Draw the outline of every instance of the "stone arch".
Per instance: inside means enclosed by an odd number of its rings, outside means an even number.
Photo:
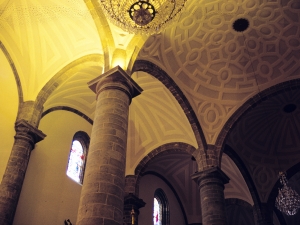
[[[19,100],[19,108],[20,106],[20,105],[23,101],[23,94],[22,87],[18,72],[14,63],[9,53],[2,42],[0,40],[0,48],[4,54],[6,58],[10,65],[12,71],[14,75],[18,92]]]
[[[91,14],[98,32],[103,51],[104,56],[103,60],[104,66],[104,70],[106,71],[110,68],[111,46],[114,46],[114,43],[112,33],[105,15],[104,14],[99,5],[100,3],[97,1],[86,0],[85,3]]]
[[[73,113],[81,117],[91,124],[92,126],[93,124],[93,120],[85,114],[80,111],[70,107],[66,106],[56,106],[58,107],[53,107],[47,110],[42,113],[41,118],[42,118],[48,114],[54,111],[61,110],[68,111]]]
[[[252,199],[255,205],[259,205],[261,204],[259,196],[254,183],[245,165],[238,155],[230,146],[226,145],[225,144],[223,152],[231,158],[232,160],[236,165],[240,171],[247,185],[249,190],[252,197]]]
[[[154,194],[154,198],[158,200],[159,204],[161,204],[162,214],[162,224],[169,225],[170,223],[170,215],[169,202],[167,197],[164,191],[160,188],[159,188],[155,190]]]
[[[300,79],[296,79],[277,84],[260,92],[251,98],[249,99],[238,109],[235,112],[228,120],[222,129],[216,141],[215,148],[216,146],[216,153],[218,157],[218,163],[220,167],[221,161],[222,153],[225,146],[226,139],[237,123],[246,113],[259,104],[264,101],[271,97],[275,96],[286,91],[300,89]]]
[[[182,108],[191,126],[195,136],[198,146],[198,151],[193,154],[198,164],[199,170],[202,170],[208,166],[206,154],[207,144],[203,132],[196,115],[190,104],[184,94],[168,74],[162,69],[158,66],[148,61],[142,60],[136,60],[132,69],[132,73],[138,71],[143,71],[148,73],[156,78],[165,85],[166,88],[171,92],[178,102]]]
[[[135,170],[135,173],[133,181],[135,183],[130,186],[134,186],[134,190],[132,190],[137,197],[139,194],[139,181],[143,174],[149,162],[153,159],[158,155],[164,152],[175,152],[173,151],[180,152],[185,152],[191,155],[191,157],[193,156],[196,150],[194,147],[188,144],[183,143],[179,142],[174,142],[176,143],[170,143],[160,146],[157,148],[153,150],[144,157],[137,166]]]
[[[67,65],[51,78],[40,91],[36,99],[36,106],[42,108],[43,105],[54,90],[65,81],[68,77],[72,75],[74,68],[78,67],[82,67],[84,65],[98,66],[102,68],[101,63],[103,59],[103,56],[99,54],[94,54],[90,55],[84,56],[74,61]]]

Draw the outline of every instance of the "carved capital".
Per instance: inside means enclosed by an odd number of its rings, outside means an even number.
[[[198,186],[201,188],[202,185],[209,183],[216,183],[219,181],[223,183],[221,184],[227,184],[229,181],[230,180],[228,176],[218,167],[212,167],[212,168],[199,172],[197,172],[191,176],[194,181],[197,182]]]
[[[130,100],[135,97],[139,95],[143,90],[121,67],[117,66],[101,75],[89,82],[88,83],[90,89],[98,95],[103,91],[109,89],[114,89],[123,91],[129,96]]]
[[[140,199],[133,194],[132,193],[128,194],[128,195],[124,197],[124,209],[131,210],[132,208],[136,211],[137,211],[141,208],[145,206],[146,203],[141,199]]]
[[[22,139],[29,141],[32,146],[32,150],[34,147],[35,143],[36,143],[44,139],[46,136],[44,133],[31,125],[26,121],[22,119],[22,120],[17,121],[15,124],[15,132],[16,130],[15,140]]]

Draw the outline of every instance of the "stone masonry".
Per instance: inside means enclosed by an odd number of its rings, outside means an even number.
[[[229,182],[229,178],[217,167],[213,167],[204,171],[195,173],[191,178],[196,181],[199,187],[200,191],[200,198],[202,213],[202,225],[227,225],[227,222],[225,208],[224,185]]]
[[[34,147],[36,143],[44,139],[45,135],[40,131],[36,128],[31,125],[25,120],[21,120],[15,123],[15,127],[16,133],[15,140],[2,181],[0,187],[0,225],[12,225],[14,217],[26,172],[30,156],[30,154]]]
[[[97,94],[97,99],[94,122],[92,130],[90,146],[87,161],[84,180],[81,194],[77,220],[77,225],[123,225],[124,194],[126,151],[129,107],[132,98],[140,94],[142,90],[120,67],[116,67],[88,83],[89,87]]]

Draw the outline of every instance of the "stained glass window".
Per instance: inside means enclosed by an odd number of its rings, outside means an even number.
[[[74,136],[72,143],[71,149],[70,149],[68,165],[67,170],[67,175],[75,181],[81,184],[82,184],[86,157],[87,147],[88,143],[86,143],[89,138],[88,137],[84,132],[77,132]]]
[[[161,225],[161,209],[162,209],[161,205],[155,196],[154,200],[154,204],[153,217],[153,224],[156,225]]]
[[[169,206],[167,198],[163,190],[159,188],[155,191],[154,195],[153,214],[153,225],[168,225],[170,224],[169,213]]]

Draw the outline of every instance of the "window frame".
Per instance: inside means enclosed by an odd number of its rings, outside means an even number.
[[[90,139],[87,133],[83,131],[79,131],[75,133],[71,142],[71,144],[68,157],[68,161],[66,171],[66,175],[75,182],[81,185],[83,184],[84,176],[84,175],[86,164]],[[72,147],[74,141],[78,141],[81,145],[83,150],[84,159],[83,161],[82,168],[79,175],[79,182],[67,174],[69,168],[70,158]]]
[[[156,199],[161,206],[161,225],[170,225],[170,216],[169,203],[165,193],[161,188],[157,188],[154,194],[153,203],[154,204],[154,199]],[[153,206],[153,217],[154,215],[154,205]],[[154,225],[154,220],[153,223]]]

